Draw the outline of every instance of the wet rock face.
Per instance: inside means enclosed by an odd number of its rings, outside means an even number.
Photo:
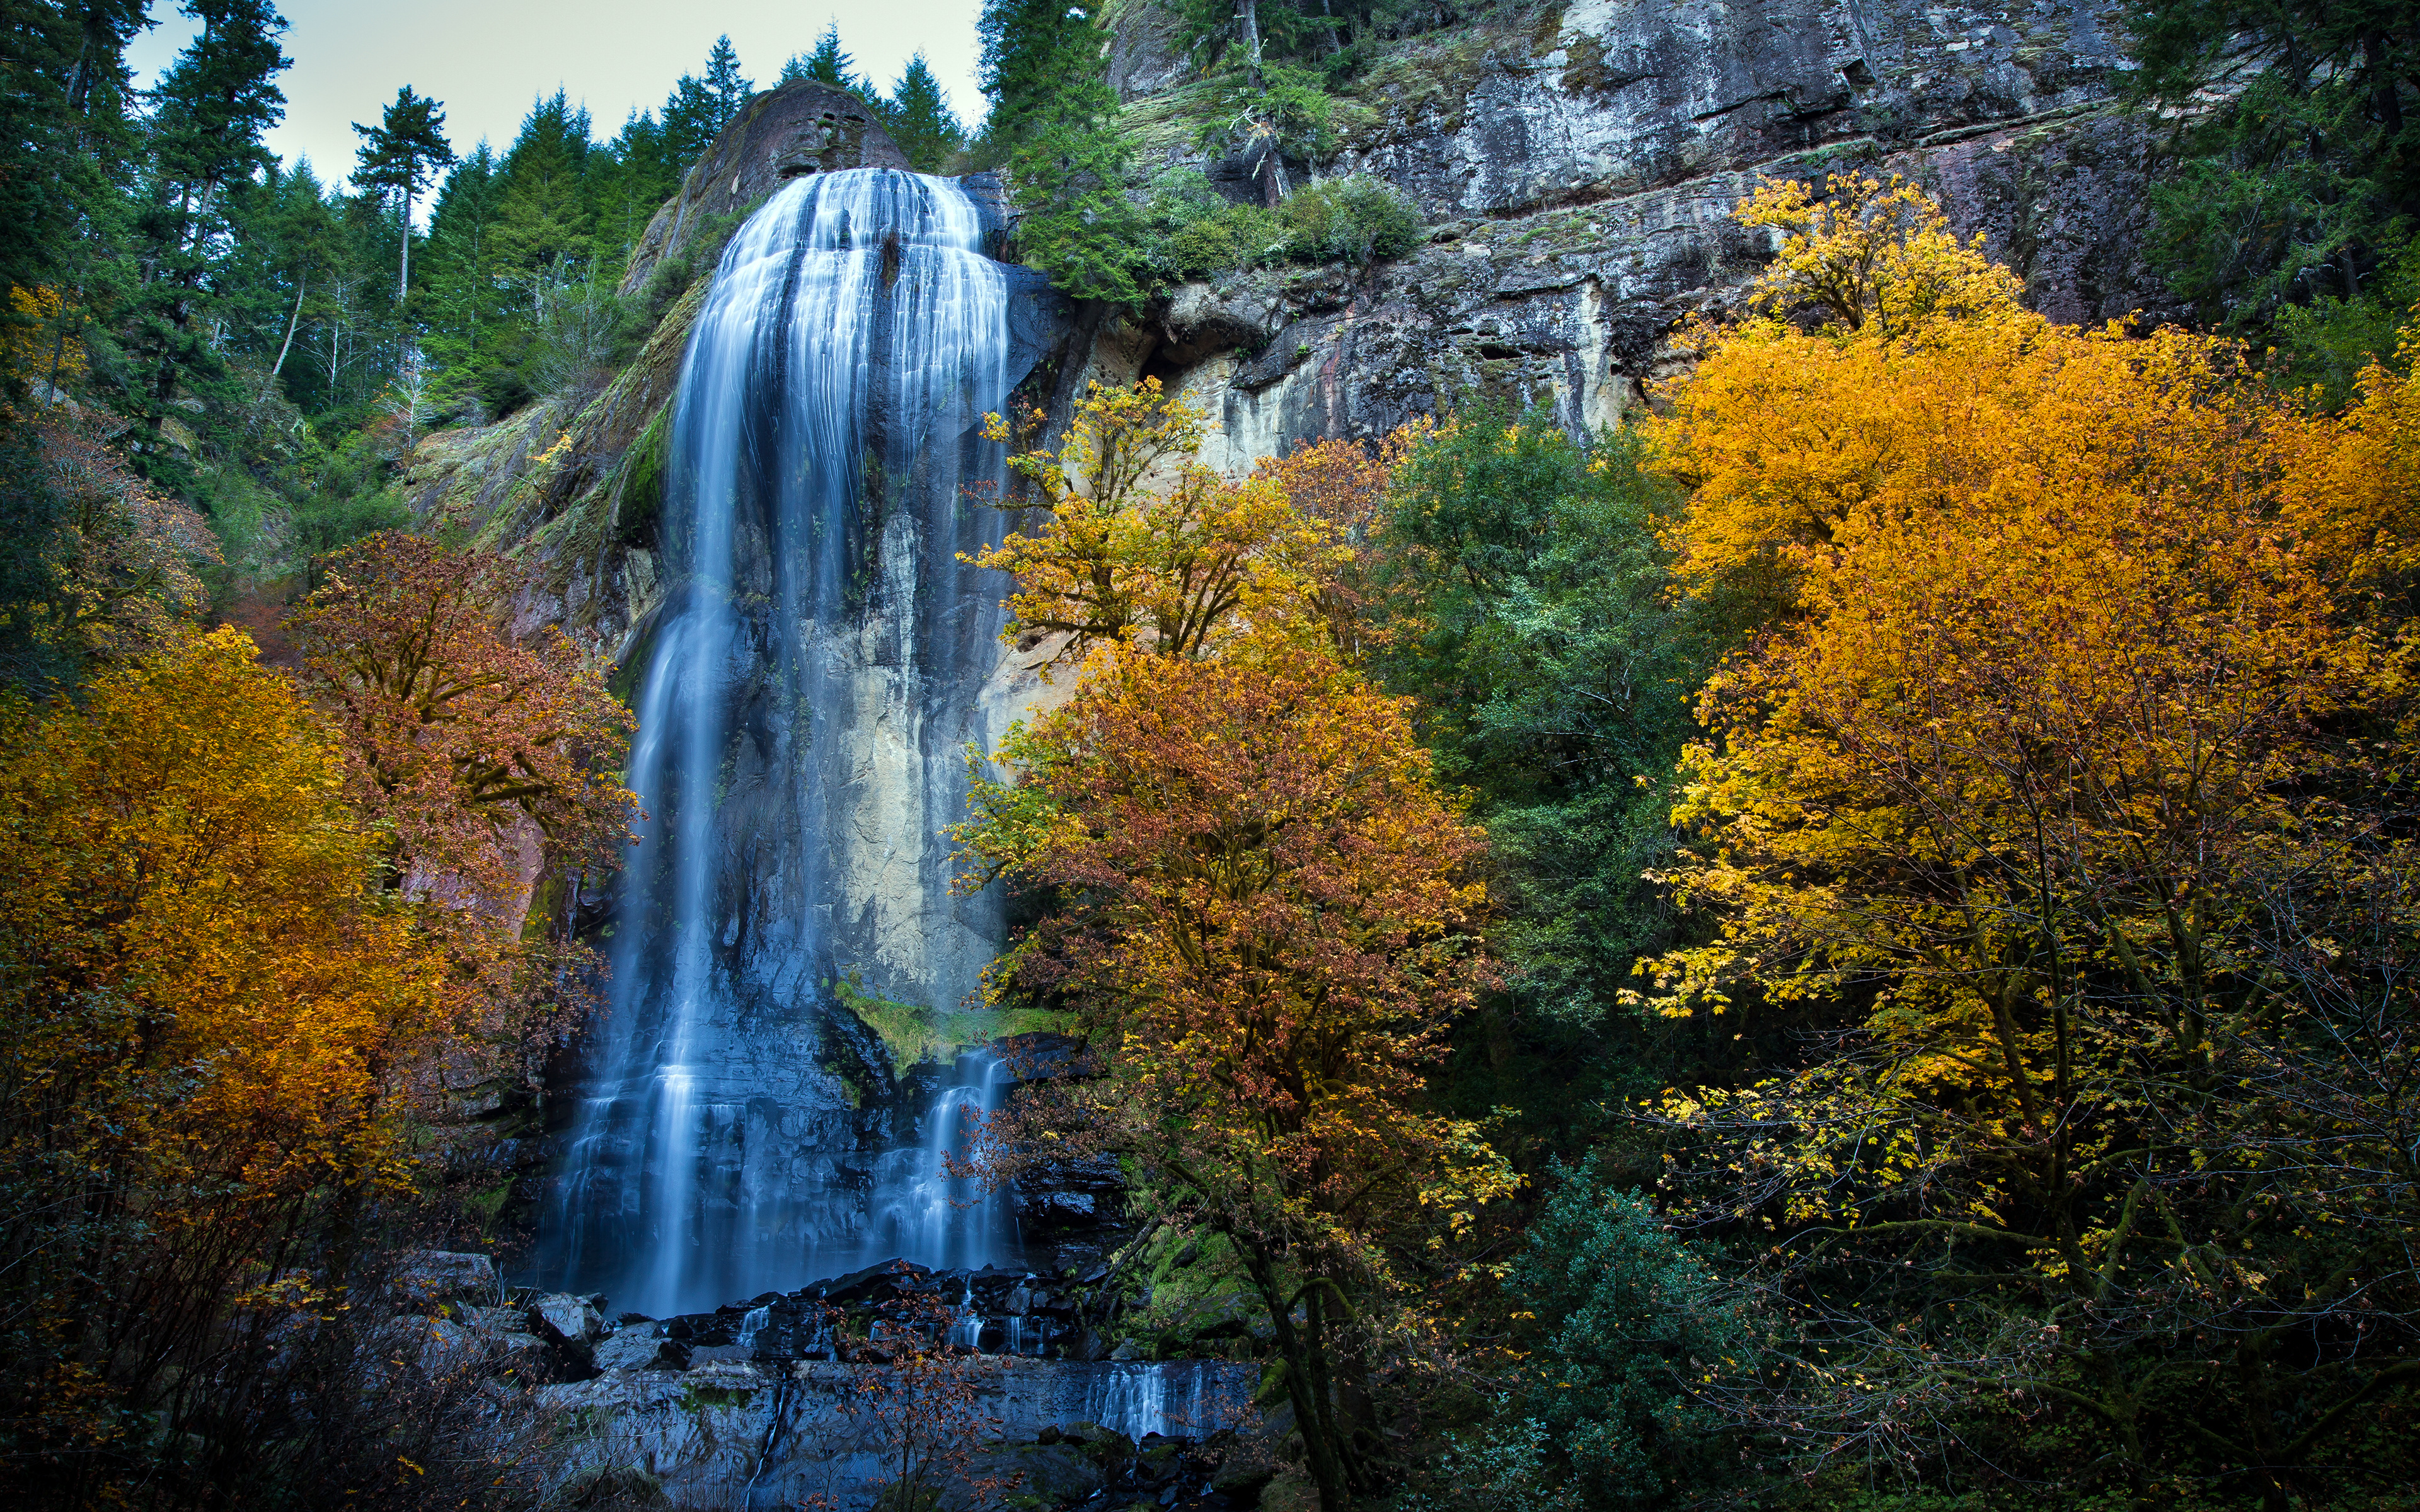
[[[1409,256],[1371,268],[1274,269],[1177,289],[1143,320],[1096,316],[1069,370],[1108,383],[1156,375],[1202,406],[1214,421],[1206,462],[1232,472],[1309,438],[1373,436],[1478,396],[1544,405],[1575,431],[1610,425],[1686,363],[1670,335],[1689,315],[1723,316],[1771,253],[1731,215],[1761,177],[1817,177],[1834,169],[1908,176],[1942,200],[1957,230],[2020,272],[2033,306],[2064,322],[2168,316],[2177,307],[2143,261],[2149,140],[2116,98],[2127,64],[2121,11],[2092,0],[2044,0],[2020,8],[1812,0],[1685,0],[1668,7],[1578,0],[1522,23],[1440,33],[1371,71],[1359,88],[1369,114],[1324,173],[1368,172],[1401,187],[1432,221],[1431,240]],[[1180,59],[1152,53],[1156,32],[1122,11],[1116,54],[1130,90],[1187,77]]]
[[[939,1271],[894,1259],[785,1293],[770,1292],[706,1313],[679,1315],[660,1321],[629,1315],[613,1341],[633,1368],[665,1366],[646,1364],[679,1350],[690,1363],[721,1358],[776,1365],[805,1360],[861,1365],[888,1364],[881,1330],[910,1318],[929,1320],[956,1348],[983,1354],[1090,1362],[1109,1353],[1094,1331],[1110,1300],[1097,1293],[1108,1273],[1100,1267],[1081,1277],[1001,1268]]]

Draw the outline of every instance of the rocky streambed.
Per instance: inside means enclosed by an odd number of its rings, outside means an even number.
[[[1252,1506],[1280,1468],[1276,1444],[1286,1425],[1251,1405],[1258,1367],[1230,1361],[1116,1359],[1087,1312],[1107,1273],[1055,1277],[1012,1270],[935,1271],[899,1261],[702,1313],[659,1319],[628,1313],[609,1319],[606,1298],[504,1292],[484,1256],[427,1255],[407,1300],[425,1370],[482,1374],[481,1392],[515,1427],[520,1456],[543,1456],[550,1483],[571,1504],[907,1510],[895,1489],[906,1468],[929,1489],[908,1500],[939,1512],[1009,1506],[1028,1512],[1081,1504],[1213,1509]]]

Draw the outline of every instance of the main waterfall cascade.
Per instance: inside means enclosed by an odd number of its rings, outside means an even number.
[[[793,178],[745,223],[726,250],[691,336],[673,416],[662,524],[671,587],[634,658],[644,658],[630,780],[649,814],[627,869],[611,941],[609,999],[541,1233],[540,1279],[659,1317],[801,1283],[896,1254],[936,1266],[1013,1259],[1014,1226],[1001,1200],[952,1182],[939,1164],[970,1115],[998,1103],[998,1068],[969,1057],[939,1101],[889,1153],[861,1151],[861,1121],[825,1028],[831,982],[847,971],[888,997],[948,1009],[972,988],[1001,933],[996,900],[953,897],[945,828],[964,812],[964,745],[998,737],[980,695],[999,660],[1000,591],[958,561],[999,529],[964,488],[1001,477],[1001,453],[979,430],[1033,360],[1011,333],[1022,273],[985,256],[984,214],[954,181],[880,168]]]

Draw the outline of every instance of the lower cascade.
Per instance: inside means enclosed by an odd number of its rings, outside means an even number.
[[[629,775],[647,814],[613,916],[608,995],[541,1227],[537,1283],[660,1318],[897,1257],[934,1267],[982,1267],[1020,1257],[1008,1203],[948,1174],[943,1162],[1005,1088],[996,1059],[966,1057],[911,1126],[893,1097],[883,1046],[833,1005],[837,981],[915,1008],[949,1011],[973,989],[1002,932],[996,899],[954,897],[945,827],[963,814],[965,746],[996,739],[1011,710],[985,687],[1001,662],[999,589],[959,561],[999,531],[967,490],[1001,477],[1001,450],[979,432],[1034,359],[1013,335],[1012,307],[1031,277],[986,255],[985,211],[953,180],[887,169],[854,169],[789,179],[732,239],[697,316],[670,423],[662,518],[666,594],[632,640],[641,731]]]

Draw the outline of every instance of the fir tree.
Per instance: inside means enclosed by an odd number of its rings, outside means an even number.
[[[888,131],[916,171],[939,173],[953,155],[964,146],[964,132],[922,51],[912,56],[893,88],[885,115]]]
[[[571,108],[560,89],[551,98],[539,100],[526,118],[502,166],[496,241],[499,272],[531,295],[533,310],[542,306],[546,286],[588,254],[588,219],[581,192],[581,173],[590,145],[586,112]]]
[[[1026,261],[1047,271],[1059,287],[1078,297],[1132,305],[1140,299],[1143,230],[1140,213],[1125,193],[1131,154],[1115,120],[1119,101],[1107,82],[1103,37],[1084,10],[1059,0],[986,0],[978,29],[983,41],[981,82],[992,103],[979,157],[1007,166],[1023,215],[1018,235]]]
[[[399,308],[409,297],[412,198],[434,180],[436,174],[456,160],[443,132],[444,116],[441,101],[417,96],[408,85],[399,89],[396,100],[385,108],[380,125],[369,128],[354,122],[353,129],[363,139],[353,181],[363,189],[393,192],[398,208],[401,248],[396,301]]]
[[[212,267],[225,253],[227,189],[260,173],[271,161],[261,135],[282,118],[284,100],[274,77],[290,64],[277,43],[285,23],[265,0],[194,0],[188,10],[202,23],[199,33],[160,81],[151,132],[152,174],[135,221],[140,257],[147,270],[131,346],[140,366],[124,379],[127,406],[147,423],[155,446],[178,384],[190,378],[206,380],[222,371],[202,317],[215,302]]]
[[[793,55],[783,67],[783,81],[786,83],[803,80],[815,82],[857,96],[871,102],[878,99],[869,82],[856,75],[854,57],[844,49],[836,22],[828,23],[812,53]]]
[[[54,0],[0,0],[0,70],[8,85],[0,91],[0,292],[48,286],[55,292],[85,282],[106,243],[96,232],[117,224],[122,208],[120,192],[111,180],[132,146],[124,108],[124,46],[146,21],[144,0],[89,0],[73,6]],[[15,301],[0,298],[0,323],[27,317]],[[20,383],[31,375],[10,372],[0,382]]]
[[[718,132],[743,110],[752,91],[752,81],[741,76],[737,54],[727,35],[719,36],[708,55],[703,85],[707,98],[713,102],[714,129]]]
[[[459,161],[442,187],[432,210],[425,265],[429,288],[427,317],[428,351],[440,367],[440,392],[483,390],[490,364],[484,339],[504,315],[497,289],[496,233],[501,217],[500,163],[485,141]]]
[[[677,81],[659,116],[666,159],[674,167],[675,178],[700,157],[722,129],[743,110],[753,85],[738,74],[737,57],[726,36],[719,38],[706,61],[706,75],[684,75]]]
[[[1063,0],[986,0],[977,26],[983,45],[978,79],[992,107],[984,133],[996,153],[1011,151],[1028,135],[1044,129],[1093,129],[1114,115],[1118,102],[1106,79],[1102,37],[1081,7],[1071,8]]]
[[[2198,304],[2204,317],[2257,330],[2285,306],[2361,300],[2420,231],[2420,29],[2404,0],[2150,0],[2129,12],[2141,68],[2132,85],[2142,98],[2170,108],[2182,122],[2178,159],[2155,179],[2151,197],[2158,223],[2150,248],[2179,292]],[[2211,85],[2235,80],[2217,109],[2194,103]],[[2399,300],[2384,322],[2389,333],[2403,313]]]

